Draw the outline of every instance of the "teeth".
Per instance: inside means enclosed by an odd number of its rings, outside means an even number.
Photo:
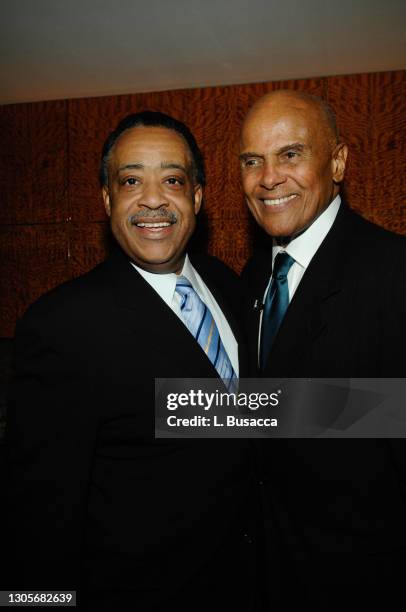
[[[170,223],[166,222],[161,222],[159,223],[137,223],[136,225],[139,227],[154,228],[167,227],[171,225]]]
[[[263,201],[265,205],[269,206],[282,204],[296,197],[296,193],[285,197],[273,199],[264,199]]]

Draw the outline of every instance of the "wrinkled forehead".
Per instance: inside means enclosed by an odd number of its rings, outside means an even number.
[[[277,125],[291,125],[307,131],[312,131],[320,124],[322,120],[320,112],[310,105],[301,104],[300,102],[285,102],[287,103],[278,102],[263,104],[257,104],[250,110],[244,122],[242,130],[243,135],[249,134],[251,130],[255,130],[262,127],[268,129]]]
[[[243,124],[241,138],[243,146],[248,139],[248,141],[261,136],[282,134],[291,137],[308,139],[317,141],[329,138],[328,131],[325,119],[319,109],[314,105],[298,100],[288,98],[284,100],[267,101],[266,103],[257,103],[249,112]]]
[[[118,137],[111,151],[112,155],[133,150],[139,150],[157,154],[160,152],[172,151],[174,153],[191,159],[191,153],[188,145],[183,136],[174,130],[165,127],[157,126],[146,126],[140,125],[126,130]]]

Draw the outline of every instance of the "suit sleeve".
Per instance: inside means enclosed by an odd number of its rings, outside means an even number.
[[[405,357],[406,337],[406,240],[402,237],[397,236],[397,249],[392,250],[385,260],[381,279],[378,279],[377,288],[377,294],[383,291],[384,306],[382,328],[383,326],[381,357],[381,366],[382,376],[390,378],[395,377],[406,377],[406,361]]]
[[[11,394],[6,435],[9,485],[8,492],[9,523],[8,528],[11,561],[9,575],[11,588],[40,589],[77,589],[79,580],[87,493],[96,426],[91,407],[91,385],[80,363],[80,355],[76,354],[69,341],[70,333],[65,329],[66,340],[61,340],[62,332],[52,331],[53,325],[43,317],[28,314],[17,327],[15,363],[16,372]]]

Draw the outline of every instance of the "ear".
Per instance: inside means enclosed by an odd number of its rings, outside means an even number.
[[[333,180],[335,183],[339,183],[343,180],[345,172],[346,163],[348,152],[348,148],[345,143],[338,144],[333,152],[332,161],[332,168]]]
[[[110,201],[109,190],[107,186],[103,186],[102,189],[102,195],[105,209],[106,213],[110,218],[111,215],[111,208]]]
[[[198,184],[194,186],[194,210],[196,215],[197,215],[201,207],[202,202],[203,192],[202,186]]]

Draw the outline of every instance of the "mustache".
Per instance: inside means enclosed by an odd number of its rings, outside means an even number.
[[[150,210],[148,211],[140,211],[130,216],[128,220],[132,224],[137,224],[140,220],[145,221],[146,219],[164,221],[168,222],[172,224],[177,222],[177,216],[174,212],[162,210],[158,210],[154,211]]]

